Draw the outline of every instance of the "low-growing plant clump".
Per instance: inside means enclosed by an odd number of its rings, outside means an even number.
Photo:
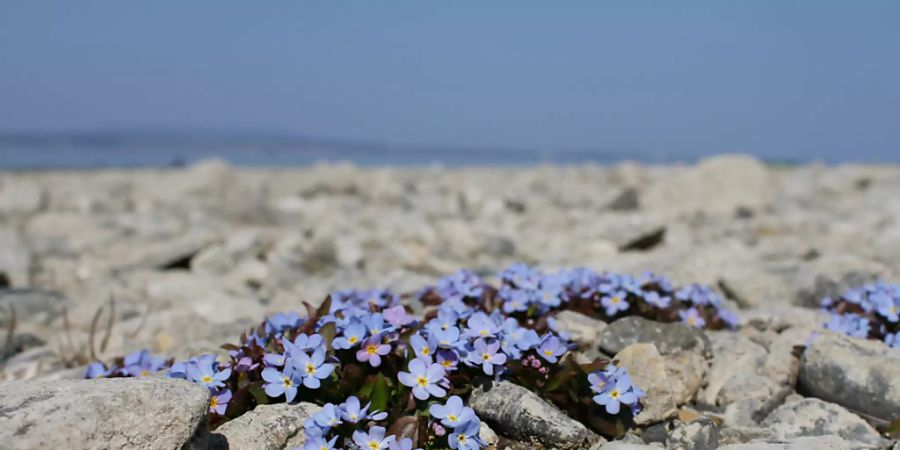
[[[425,289],[418,295],[424,303],[433,303],[469,297],[484,297],[486,302],[502,310],[504,314],[526,321],[548,321],[551,328],[555,327],[551,316],[560,310],[571,310],[606,321],[612,321],[625,316],[635,315],[662,322],[682,322],[695,327],[715,330],[736,327],[739,323],[737,316],[725,307],[724,299],[709,287],[697,284],[676,287],[667,278],[651,273],[646,273],[639,277],[608,272],[599,273],[587,268],[568,269],[552,273],[544,273],[525,264],[513,264],[499,274],[500,286],[496,288],[487,285],[471,271],[460,271],[439,281],[435,287]]]
[[[427,307],[422,320],[412,316],[396,295],[386,290],[333,292],[318,309],[306,304],[307,317],[294,313],[271,315],[258,327],[243,334],[238,343],[222,346],[230,352],[230,361],[222,364],[211,354],[177,362],[141,351],[114,360],[108,366],[96,361],[87,368],[87,378],[145,376],[165,370],[168,377],[188,379],[210,389],[209,421],[214,427],[267,403],[304,401],[323,405],[323,409],[306,423],[307,448],[342,448],[350,444],[372,449],[448,448],[465,450],[482,448],[479,417],[465,404],[473,389],[504,379],[527,388],[605,436],[621,436],[641,408],[640,399],[646,394],[634,384],[626,371],[601,358],[586,364],[577,362],[571,350],[576,346],[558,332],[552,315],[566,308],[608,321],[632,313],[660,321],[681,321],[696,327],[717,329],[736,325],[736,318],[722,307],[723,301],[710,289],[697,285],[676,289],[664,277],[648,274],[640,278],[573,268],[548,275],[518,263],[501,272],[499,289],[486,284],[473,272],[464,269],[413,295]]]
[[[850,289],[837,298],[826,298],[821,301],[822,308],[829,312],[831,318],[823,325],[827,329],[854,337],[879,340],[893,348],[900,348],[900,285],[879,282]]]

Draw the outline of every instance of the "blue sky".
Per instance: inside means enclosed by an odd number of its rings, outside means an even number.
[[[564,149],[602,148],[640,152],[708,153],[742,151],[773,158],[900,161],[900,1],[614,2],[459,1],[315,2],[160,1],[156,2],[6,0],[0,3],[0,130],[86,130],[145,127],[270,130],[395,143]]]

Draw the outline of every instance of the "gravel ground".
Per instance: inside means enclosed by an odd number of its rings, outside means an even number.
[[[632,353],[649,352],[688,392],[669,392],[679,412],[642,427],[625,440],[635,445],[702,448],[751,442],[760,448],[889,448],[890,442],[875,429],[900,414],[900,352],[873,341],[852,364],[872,364],[893,382],[854,387],[884,399],[893,411],[866,411],[821,392],[843,373],[822,359],[835,352],[823,347],[814,362],[793,353],[824,320],[816,308],[821,298],[872,280],[900,281],[900,166],[825,166],[771,167],[747,156],[731,155],[706,159],[693,166],[647,166],[631,163],[609,166],[502,168],[361,168],[343,164],[290,169],[241,169],[213,160],[180,170],[111,170],[75,172],[0,172],[0,295],[0,325],[14,332],[0,357],[0,380],[76,378],[92,357],[109,358],[142,348],[177,358],[214,351],[271,312],[300,310],[302,299],[316,304],[335,288],[386,288],[409,293],[463,266],[489,276],[519,260],[547,269],[581,266],[634,274],[652,270],[680,283],[705,282],[721,292],[745,323],[740,330],[707,333],[711,349],[697,361],[689,352],[660,355],[657,349],[623,349]],[[834,335],[815,344],[845,348],[856,343]]]

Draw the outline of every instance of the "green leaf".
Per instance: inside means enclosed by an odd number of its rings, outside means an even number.
[[[244,389],[239,389],[234,392],[232,399],[229,403],[226,412],[227,417],[232,418],[239,416],[254,408],[257,403],[249,391],[249,387]]]
[[[386,411],[387,409],[390,393],[384,376],[380,372],[377,376],[373,386],[369,400],[372,404],[372,410]]]
[[[885,432],[890,438],[895,439],[900,438],[900,418],[897,418],[886,427]]]
[[[249,377],[246,372],[242,372],[244,373],[239,373],[237,381],[237,387],[238,389],[242,389],[248,386],[251,382]]]
[[[581,368],[575,361],[573,356],[570,354],[565,357],[563,361],[563,368],[551,378],[543,390],[550,393],[568,385],[571,381],[576,379],[579,375],[583,375]]]
[[[333,353],[332,342],[336,334],[336,326],[334,322],[329,322],[320,328],[318,332],[322,337],[328,351]]]
[[[329,397],[342,399],[346,398],[348,393],[357,392],[362,387],[364,380],[364,373],[360,366],[353,364],[349,364],[341,367],[339,376],[337,376],[338,382],[334,384],[330,383],[325,387]]]
[[[367,401],[371,401],[371,396],[376,383],[378,378],[371,374],[366,380],[359,390],[357,395],[363,400]]]
[[[587,424],[592,428],[607,437],[618,438],[622,437],[625,433],[625,427],[622,421],[615,417],[597,414],[589,414],[584,418],[583,422]]]
[[[257,405],[264,405],[270,403],[270,399],[263,389],[261,380],[253,383],[249,385],[248,391],[254,399]]]

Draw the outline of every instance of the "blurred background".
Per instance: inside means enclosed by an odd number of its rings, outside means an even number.
[[[716,153],[741,151],[775,163],[900,162],[900,60],[895,56],[900,38],[900,3],[889,1],[751,2],[741,3],[571,2],[562,7],[541,2],[268,2],[263,5],[228,1],[126,3],[115,1],[7,1],[0,3],[0,168],[19,168],[180,165],[216,155],[238,165],[278,166],[347,160],[363,165],[487,165],[637,161],[660,163],[688,161]]]

